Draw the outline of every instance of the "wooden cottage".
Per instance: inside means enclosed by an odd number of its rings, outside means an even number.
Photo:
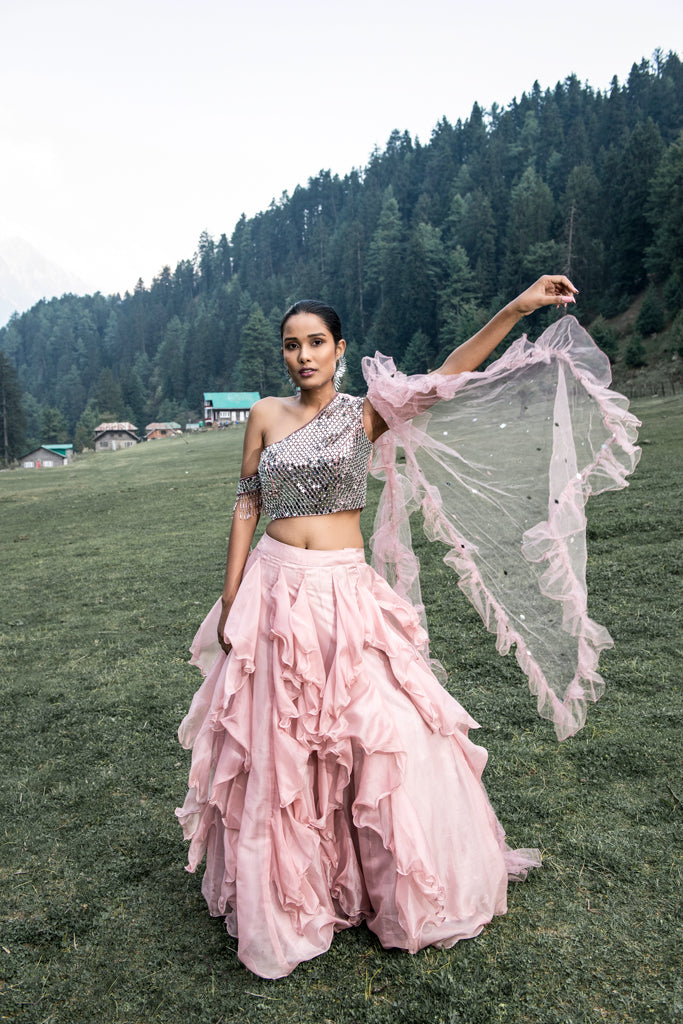
[[[145,428],[146,436],[146,440],[160,439],[160,438],[181,436],[182,430],[180,424],[173,422],[158,423],[149,423]]]
[[[72,462],[73,454],[73,444],[61,444],[49,445],[45,444],[22,456],[20,462],[22,468],[52,468],[60,466],[65,466]]]
[[[136,444],[139,439],[136,432],[137,428],[131,422],[122,422],[102,423],[96,427],[94,433],[95,451],[115,450],[130,447]]]

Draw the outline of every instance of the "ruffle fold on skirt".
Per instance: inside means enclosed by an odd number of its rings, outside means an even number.
[[[189,846],[188,871],[194,871],[206,855],[203,889],[211,914],[225,917],[229,932],[238,938],[238,955],[246,966],[263,977],[279,977],[329,947],[334,931],[366,920],[385,946],[415,951],[429,944],[449,945],[478,933],[494,914],[505,913],[507,877],[523,878],[528,868],[541,863],[537,850],[510,851],[481,782],[487,752],[467,737],[477,724],[435,679],[422,653],[426,638],[417,615],[364,560],[362,551],[320,552],[291,548],[265,536],[251,555],[225,630],[233,651],[226,657],[215,640],[221,602],[215,604],[194,638],[192,660],[206,676],[178,733],[182,745],[193,750],[187,798],[177,813]]]

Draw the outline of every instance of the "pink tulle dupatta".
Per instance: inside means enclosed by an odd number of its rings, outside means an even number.
[[[597,701],[605,686],[596,668],[600,651],[613,644],[608,632],[587,615],[585,502],[590,494],[624,487],[641,454],[636,445],[638,421],[628,410],[628,399],[610,389],[609,361],[574,317],[565,315],[532,344],[523,336],[486,370],[452,376],[434,374],[409,376],[397,371],[391,358],[380,355],[362,360],[370,401],[391,429],[376,444],[371,472],[385,482],[371,541],[374,567],[424,615],[419,586],[419,562],[412,548],[409,515],[421,509],[427,536],[449,545],[444,561],[456,571],[462,589],[496,637],[498,652],[506,655],[514,643],[516,658],[528,678],[540,715],[553,721],[559,740],[576,733],[585,723],[587,701]],[[406,462],[396,457],[401,447]]]

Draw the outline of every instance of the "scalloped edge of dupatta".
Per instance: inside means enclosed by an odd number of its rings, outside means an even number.
[[[459,575],[459,585],[495,637],[498,652],[506,655],[514,642],[517,662],[528,677],[530,690],[536,696],[538,713],[553,722],[558,740],[573,735],[585,724],[587,701],[596,701],[604,690],[604,682],[596,670],[600,652],[613,644],[608,631],[587,616],[587,585],[573,565],[568,545],[571,536],[585,535],[584,507],[590,494],[627,486],[626,478],[635,468],[641,453],[635,444],[640,423],[628,410],[628,399],[609,388],[611,377],[609,361],[573,316],[565,315],[532,344],[524,334],[485,370],[450,376],[435,374],[408,376],[396,370],[393,360],[380,354],[363,359],[363,370],[368,386],[368,399],[390,428],[376,443],[371,472],[385,481],[371,541],[373,567],[425,617],[419,587],[419,561],[412,548],[409,519],[411,512],[422,510],[426,536],[446,542],[451,547],[444,559]],[[572,373],[596,407],[608,437],[592,460],[564,486],[547,518],[520,536],[520,550],[527,561],[547,563],[539,581],[539,590],[549,599],[563,602],[563,628],[577,639],[578,657],[573,680],[561,698],[533,657],[522,635],[514,627],[504,605],[483,580],[476,561],[476,547],[459,534],[443,514],[443,497],[420,467],[419,449],[443,447],[443,442],[430,437],[422,420],[412,421],[438,401],[451,401],[472,386],[502,386],[528,365],[547,365],[557,376],[556,402],[561,401],[566,372]],[[405,472],[397,464],[397,447],[405,452]],[[431,663],[443,681],[445,672],[438,662]]]

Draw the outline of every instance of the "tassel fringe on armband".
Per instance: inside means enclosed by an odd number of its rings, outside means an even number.
[[[237,489],[237,496],[233,510],[233,514],[237,511],[240,519],[247,520],[260,514],[262,510],[262,504],[261,485],[258,473],[241,479],[240,478]]]

